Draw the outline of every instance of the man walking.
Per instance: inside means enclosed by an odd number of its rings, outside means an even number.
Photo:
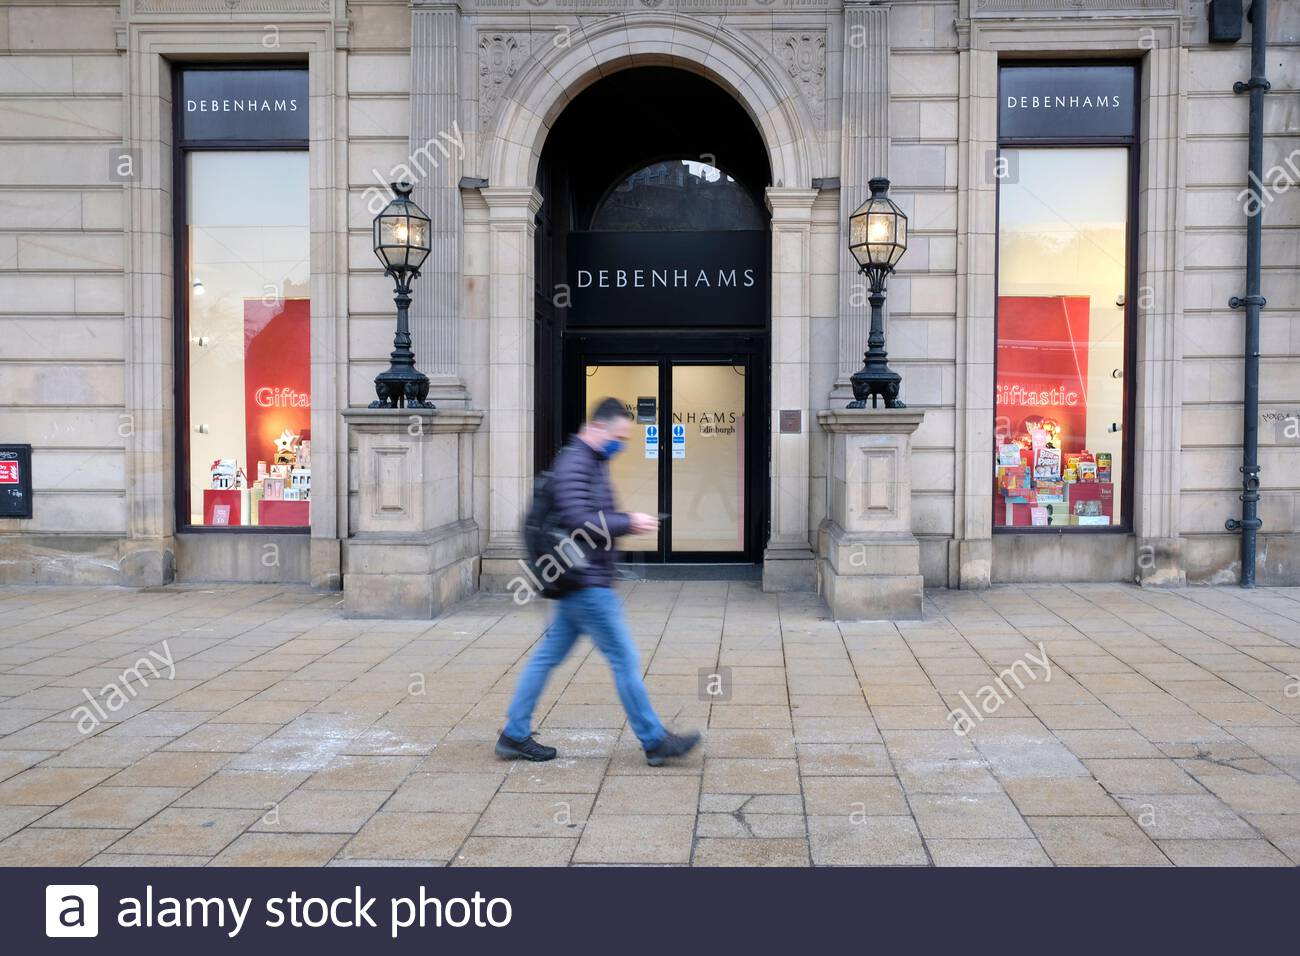
[[[617,399],[607,397],[557,457],[550,482],[553,506],[585,561],[571,569],[576,587],[559,598],[553,619],[521,676],[507,715],[507,723],[494,748],[497,755],[505,759],[552,760],[558,751],[533,740],[531,725],[533,711],[551,671],[563,661],[582,632],[590,635],[611,666],[619,698],[650,765],[661,766],[667,758],[684,755],[696,746],[701,736],[694,732],[680,737],[667,731],[657,717],[642,679],[637,650],[623,616],[621,604],[614,589],[614,539],[625,535],[656,532],[660,522],[649,514],[617,512],[611,488],[607,461],[621,450],[632,428],[632,417]],[[571,533],[581,529],[606,528],[604,546],[585,547],[574,539],[591,537]]]

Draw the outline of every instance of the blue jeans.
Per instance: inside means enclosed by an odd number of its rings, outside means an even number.
[[[539,645],[525,667],[508,710],[504,734],[511,739],[522,740],[531,733],[532,714],[551,671],[564,660],[581,634],[588,633],[609,662],[620,700],[627,714],[631,728],[645,749],[652,749],[662,741],[666,732],[651,703],[640,672],[638,652],[623,617],[620,601],[612,587],[580,588],[558,600],[555,614]]]

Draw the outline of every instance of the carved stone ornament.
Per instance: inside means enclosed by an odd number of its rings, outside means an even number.
[[[823,122],[824,112],[826,58],[825,51],[826,44],[825,35],[818,33],[793,33],[780,38],[777,52],[788,73],[797,83],[805,100],[818,123]]]
[[[503,33],[490,33],[479,36],[479,107],[480,129],[485,130],[489,128],[507,86],[526,56],[526,38],[515,34]]]

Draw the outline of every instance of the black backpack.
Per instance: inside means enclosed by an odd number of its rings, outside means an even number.
[[[560,451],[550,469],[535,476],[532,502],[526,516],[523,533],[527,554],[528,570],[541,597],[548,599],[557,599],[579,587],[579,573],[587,566],[587,560],[575,547],[561,548],[562,544],[569,539],[569,529],[565,528],[553,496],[553,472],[564,450]]]

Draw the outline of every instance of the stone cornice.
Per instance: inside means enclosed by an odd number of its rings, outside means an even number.
[[[460,7],[467,14],[533,15],[542,14],[597,16],[643,13],[674,13],[684,15],[715,15],[733,13],[763,13],[775,16],[797,16],[801,14],[838,12],[844,5],[843,0],[798,0],[797,4],[789,0],[461,0]]]
[[[219,15],[225,18],[237,17],[242,14],[259,16],[297,14],[334,15],[336,0],[129,0],[129,10],[137,14],[162,16],[191,15]]]
[[[1181,12],[1182,0],[968,0],[971,17],[997,17],[1010,15],[1053,16],[1070,16],[1100,14],[1120,14],[1149,15],[1153,13]]]

